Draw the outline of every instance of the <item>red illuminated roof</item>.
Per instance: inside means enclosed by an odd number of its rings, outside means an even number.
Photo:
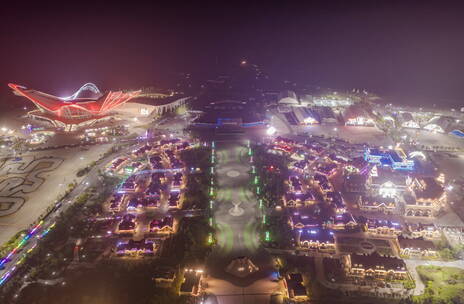
[[[92,84],[86,84],[74,94],[68,97],[59,97],[55,96],[31,89],[15,84],[10,83],[9,87],[13,89],[16,94],[27,98],[33,102],[38,108],[46,112],[50,112],[57,116],[69,119],[82,119],[89,118],[93,116],[102,116],[111,110],[133,98],[138,96],[141,91],[132,91],[128,92],[118,91],[111,91],[101,94],[97,87]],[[93,97],[86,97],[82,98],[82,92],[87,90],[93,91]]]

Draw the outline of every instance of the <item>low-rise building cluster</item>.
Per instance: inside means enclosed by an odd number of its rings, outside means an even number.
[[[134,149],[130,155],[118,157],[107,166],[106,173],[124,178],[123,182],[119,185],[107,204],[107,210],[119,218],[114,231],[120,238],[115,250],[118,256],[138,256],[156,253],[157,249],[164,238],[176,231],[177,221],[174,214],[170,214],[170,210],[181,208],[183,199],[187,170],[180,157],[180,152],[191,147],[189,142],[178,139],[168,139],[151,144],[145,144]]]
[[[345,282],[362,282],[384,287],[386,282],[394,282],[399,289],[403,285],[396,282],[408,282],[412,279],[403,259],[408,258],[435,259],[441,257],[438,243],[442,238],[442,232],[430,221],[440,214],[446,200],[443,175],[433,172],[429,174],[417,174],[417,163],[400,148],[371,148],[361,145],[351,144],[339,139],[335,140],[315,136],[302,140],[278,137],[269,144],[269,152],[285,155],[290,159],[288,180],[286,182],[286,192],[282,198],[284,210],[288,216],[288,222],[293,232],[295,254],[319,257],[337,262],[339,266],[338,278],[342,277]]]

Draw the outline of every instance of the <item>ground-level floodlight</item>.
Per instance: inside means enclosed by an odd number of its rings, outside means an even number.
[[[266,134],[270,136],[274,135],[276,133],[277,129],[275,127],[271,126],[266,130]]]

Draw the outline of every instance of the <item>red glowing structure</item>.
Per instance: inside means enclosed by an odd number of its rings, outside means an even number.
[[[94,84],[88,83],[84,85],[72,95],[68,97],[59,97],[51,95],[22,86],[10,83],[9,86],[13,90],[16,95],[23,96],[29,99],[37,106],[38,110],[29,112],[29,116],[52,123],[56,127],[60,127],[67,131],[72,131],[79,127],[94,124],[96,121],[110,117],[110,112],[114,109],[140,94],[142,91],[131,91],[127,92],[119,91],[110,91],[103,94],[99,90]]]

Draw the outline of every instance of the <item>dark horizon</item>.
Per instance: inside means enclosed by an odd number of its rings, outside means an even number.
[[[93,82],[103,89],[137,87],[161,83],[177,72],[187,72],[196,75],[214,75],[223,74],[245,59],[260,66],[271,77],[281,80],[287,79],[298,83],[338,89],[363,88],[383,96],[406,100],[421,100],[429,105],[450,99],[448,106],[460,106],[464,93],[463,81],[464,21],[460,13],[463,5],[456,2],[390,1],[316,1],[310,4],[246,4],[222,7],[208,3],[167,5],[127,3],[123,6],[115,5],[107,6],[82,3],[17,5],[3,10],[1,17],[2,64],[0,92],[2,96],[9,91],[6,83],[14,82],[47,92],[67,95],[85,82]]]

